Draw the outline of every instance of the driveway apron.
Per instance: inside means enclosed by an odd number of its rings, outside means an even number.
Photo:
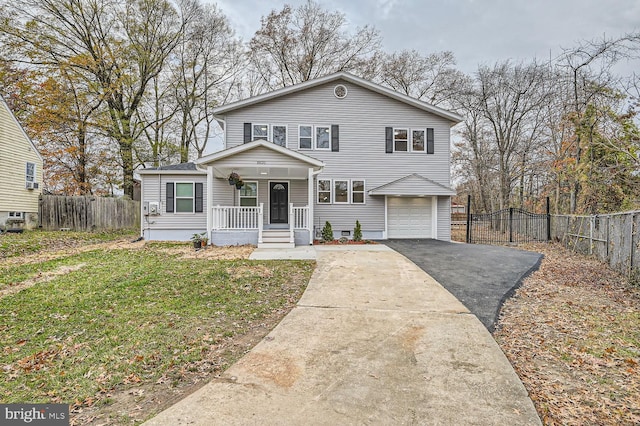
[[[404,255],[435,279],[458,299],[482,322],[489,331],[493,331],[503,302],[520,286],[523,279],[539,267],[542,255],[538,253],[499,246],[453,243],[429,239],[424,240],[388,240],[383,243]]]
[[[485,425],[541,425],[540,421],[524,387],[500,349],[482,324],[454,297],[427,274],[403,256],[381,245],[352,248],[319,248],[317,254],[317,267],[300,302],[267,337],[222,375],[147,422],[147,425],[349,425],[372,424]]]

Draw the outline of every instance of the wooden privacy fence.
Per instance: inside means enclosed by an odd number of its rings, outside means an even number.
[[[41,228],[45,230],[53,230],[66,229],[78,231],[92,231],[126,229],[132,229],[138,227],[140,223],[140,202],[127,199],[98,197],[94,196],[71,196],[41,195],[39,202],[39,217]]]
[[[640,211],[622,213],[591,216],[552,215],[552,237],[562,242],[565,246],[579,253],[594,255],[601,260],[608,263],[613,269],[625,275],[634,282],[640,283],[640,237],[638,233],[640,226]]]

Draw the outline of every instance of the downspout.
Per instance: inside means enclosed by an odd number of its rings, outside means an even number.
[[[310,241],[309,245],[313,245],[314,235],[314,225],[315,221],[314,214],[314,178],[324,170],[322,169],[315,171],[310,166],[308,174],[308,205],[309,219],[308,228]]]

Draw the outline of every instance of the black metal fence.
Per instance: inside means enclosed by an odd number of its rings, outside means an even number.
[[[547,200],[547,212],[543,214],[535,213],[518,208],[509,208],[490,213],[480,214],[467,214],[467,232],[466,239],[467,243],[484,244],[500,244],[538,242],[551,240],[551,234],[549,204]]]

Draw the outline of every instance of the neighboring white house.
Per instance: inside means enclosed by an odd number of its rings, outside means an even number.
[[[188,239],[193,233],[207,232],[214,244],[310,244],[327,221],[331,223],[335,237],[352,237],[356,219],[361,223],[364,239],[431,238],[448,241],[450,237],[451,196],[456,194],[450,186],[450,128],[462,120],[460,116],[344,72],[341,72],[216,108],[213,113],[225,132],[225,149],[190,163],[141,171],[143,208],[142,235],[148,239]],[[239,190],[228,181],[233,172],[245,183]]]
[[[0,226],[8,228],[17,227],[34,228],[38,223],[38,205],[41,192],[43,160],[35,146],[16,119],[4,99],[0,95]]]

